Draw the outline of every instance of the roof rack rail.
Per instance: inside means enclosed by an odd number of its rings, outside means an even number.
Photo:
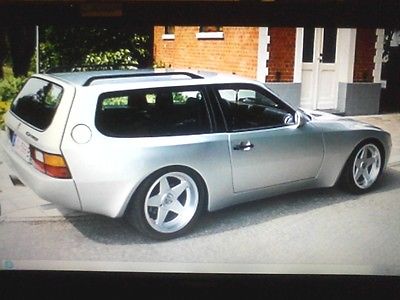
[[[193,73],[187,72],[174,71],[170,72],[150,73],[142,73],[120,74],[112,74],[93,76],[88,79],[84,82],[83,86],[90,86],[90,84],[94,81],[104,79],[126,78],[143,77],[155,77],[159,76],[180,75],[184,75],[189,77],[192,79],[203,79],[203,77],[199,75]]]

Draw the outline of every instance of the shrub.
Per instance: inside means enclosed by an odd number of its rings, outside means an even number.
[[[12,100],[15,98],[19,91],[22,87],[26,80],[26,78],[24,77],[20,77],[16,78],[12,76],[7,76],[6,79],[0,81],[0,129],[4,129],[4,121],[3,116],[9,108]]]
[[[166,65],[163,61],[159,60],[161,61],[154,61],[153,64],[153,68],[166,68]]]
[[[131,55],[131,51],[128,49],[120,49],[116,51],[106,51],[91,53],[86,56],[85,61],[85,65],[93,66],[116,65],[120,65],[137,66],[138,62]]]
[[[16,96],[24,84],[27,78],[23,77],[14,77],[10,76],[5,79],[0,81],[0,100],[7,101],[13,100]]]
[[[10,108],[11,100],[7,101],[0,101],[0,129],[4,129],[4,121],[3,116],[8,110]]]

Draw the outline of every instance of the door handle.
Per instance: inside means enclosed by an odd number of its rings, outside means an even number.
[[[243,141],[239,144],[234,146],[233,149],[236,150],[248,151],[252,149],[253,147],[254,149],[254,143],[253,145],[250,141],[244,142]]]

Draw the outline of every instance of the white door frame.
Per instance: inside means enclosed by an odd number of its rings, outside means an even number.
[[[267,62],[269,58],[268,46],[269,42],[268,27],[259,27],[258,47],[257,62],[257,71],[256,78],[257,80],[262,82],[266,82],[266,76],[268,75],[268,71]]]
[[[338,90],[339,82],[349,83],[353,82],[353,75],[355,51],[356,29],[346,28],[338,28],[337,33],[335,71],[335,79],[336,91],[334,109],[337,108],[338,100]],[[302,82],[302,94],[304,86],[303,69],[306,65],[302,64],[303,44],[304,28],[297,28],[296,33],[296,48],[295,55],[294,78],[294,82]],[[304,98],[301,99],[300,106],[307,105],[306,108],[316,109],[318,104],[318,97],[316,96],[318,93],[318,84],[314,84],[312,88],[312,101],[304,102]],[[318,69],[311,70],[313,71],[313,82],[317,83],[319,79],[314,77],[319,73],[320,64],[316,63]],[[320,54],[314,51],[314,63]],[[314,50],[317,42],[321,43],[323,42],[315,38],[314,41]],[[310,68],[312,63],[311,62],[309,66]]]

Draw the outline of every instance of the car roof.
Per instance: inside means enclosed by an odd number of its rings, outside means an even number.
[[[56,73],[44,74],[45,76],[49,76],[77,86],[87,86],[100,84],[119,83],[117,79],[125,79],[130,81],[128,82],[138,82],[161,81],[201,79],[220,79],[216,81],[219,81],[223,78],[226,80],[231,81],[234,77],[238,78],[237,76],[225,75],[213,72],[187,69],[139,69],[135,70],[114,70],[94,71],[74,72]]]

